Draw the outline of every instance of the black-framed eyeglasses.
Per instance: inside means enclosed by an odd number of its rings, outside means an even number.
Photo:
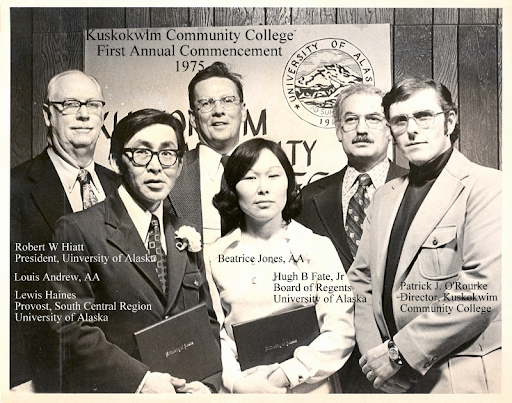
[[[216,100],[212,98],[196,100],[195,104],[199,111],[205,113],[209,112],[213,110],[216,102],[219,101],[224,110],[233,110],[236,106],[240,104],[240,99],[236,96],[224,96]]]
[[[373,113],[373,114],[362,115],[350,114],[345,115],[342,120],[342,126],[343,130],[347,132],[356,128],[359,123],[360,119],[363,118],[369,128],[379,128],[385,120],[384,116],[377,114]]]
[[[86,106],[88,112],[94,114],[100,115],[105,102],[101,100],[88,100],[84,102],[78,100],[70,99],[69,100],[59,101],[52,101],[48,100],[48,105],[60,105],[61,108],[56,108],[64,115],[78,113],[82,106]]]
[[[419,111],[412,114],[404,114],[395,116],[391,118],[389,122],[391,130],[395,134],[401,134],[407,130],[409,123],[410,118],[414,120],[418,127],[425,129],[430,128],[435,122],[437,116],[444,113],[443,111],[437,112],[430,110],[422,110],[424,111]]]
[[[154,156],[157,155],[159,162],[162,167],[170,167],[174,165],[182,157],[182,153],[180,150],[170,149],[166,149],[158,151],[153,151],[148,149],[142,148],[124,148],[123,151],[131,160],[136,166],[148,166]]]

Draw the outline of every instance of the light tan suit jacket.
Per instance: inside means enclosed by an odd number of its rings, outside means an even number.
[[[501,172],[472,163],[455,149],[447,164],[433,185],[413,220],[405,240],[393,287],[393,310],[398,332],[393,338],[407,362],[420,374],[425,375],[432,369],[449,368],[449,360],[455,357],[482,357],[501,348]],[[381,343],[390,336],[383,314],[382,297],[386,260],[391,230],[398,210],[409,182],[407,177],[401,177],[386,184],[376,191],[364,224],[363,237],[355,260],[348,273],[355,294],[366,301],[356,303],[355,314],[356,338],[362,354]],[[450,379],[453,383],[454,376],[423,376],[430,384],[421,391],[433,391],[440,379]],[[457,391],[457,385],[450,384],[444,391]],[[486,382],[484,372],[492,370],[483,368],[482,382]]]

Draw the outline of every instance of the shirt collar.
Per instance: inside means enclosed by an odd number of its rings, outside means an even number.
[[[240,228],[238,227],[227,234],[223,237],[218,240],[212,245],[215,249],[214,255],[217,254],[222,254],[228,250],[236,247],[241,240],[242,233]],[[285,231],[284,238],[286,242],[290,243],[290,241],[295,239],[299,241],[305,240],[307,242],[310,240],[305,236],[313,232],[291,219],[291,222],[286,226]],[[307,249],[307,245],[304,245],[304,249]]]
[[[163,228],[163,203],[160,203],[156,210],[152,213],[142,208],[133,198],[122,184],[119,188],[119,195],[124,205],[142,240],[145,242],[152,215],[153,214],[159,219],[160,228]]]
[[[221,163],[221,159],[222,155],[218,153],[214,150],[207,146],[200,143],[199,149],[199,153],[200,163],[202,169],[202,173],[204,172],[213,180]]]
[[[372,185],[376,188],[382,186],[385,182],[389,168],[389,160],[390,159],[386,158],[366,172],[361,172],[356,169],[350,165],[347,166],[347,170],[344,177],[343,186],[346,189],[350,189],[355,183],[359,175],[365,173],[369,175],[372,180]]]
[[[47,150],[48,155],[59,175],[66,189],[72,190],[75,185],[80,182],[77,180],[80,169],[70,164],[59,156],[50,146]],[[90,173],[93,185],[98,189],[99,187],[99,179],[94,168],[94,160],[89,165],[83,168]]]
[[[222,155],[218,153],[214,150],[206,145],[201,143],[199,146],[199,154],[200,164],[202,171],[201,173],[205,172],[212,180],[215,176],[217,171],[221,165],[221,161]],[[225,155],[231,155],[232,150]]]

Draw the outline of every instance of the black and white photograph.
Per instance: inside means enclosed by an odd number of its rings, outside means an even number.
[[[205,395],[236,394],[234,401],[260,401],[259,394],[271,394],[270,401],[315,401],[314,394],[347,394],[358,401],[400,399],[399,395],[441,395],[442,401],[483,394],[491,401],[506,401],[510,391],[506,367],[512,357],[501,352],[507,333],[510,302],[507,271],[510,219],[503,208],[512,202],[506,188],[509,118],[507,31],[511,10],[505,1],[471,2],[399,2],[359,4],[342,0],[234,4],[226,1],[177,3],[108,1],[74,5],[61,2],[6,1],[1,4],[1,35],[4,129],[11,131],[3,164],[8,185],[0,198],[6,221],[1,249],[11,265],[2,277],[0,401],[15,402],[113,400],[160,401],[170,394]],[[208,401],[209,396],[187,396],[190,401]]]

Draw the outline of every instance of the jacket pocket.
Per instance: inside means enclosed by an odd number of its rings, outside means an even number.
[[[432,280],[444,280],[456,276],[462,267],[462,258],[460,248],[457,241],[457,227],[453,224],[452,226],[438,227],[429,235],[422,246],[417,260],[420,272],[423,277]]]
[[[183,293],[185,309],[193,307],[199,304],[200,300],[200,290],[204,282],[204,278],[201,273],[202,272],[196,271],[198,272],[185,273],[182,284],[183,286]]]

